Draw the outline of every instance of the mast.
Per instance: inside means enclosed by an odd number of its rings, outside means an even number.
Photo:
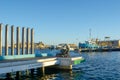
[[[91,42],[91,27],[89,30],[89,39]]]

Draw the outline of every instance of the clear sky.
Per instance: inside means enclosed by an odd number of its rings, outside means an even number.
[[[44,43],[49,44],[69,43],[77,43],[78,41],[82,42],[89,39],[89,29],[91,29],[91,36],[94,38],[98,38],[102,40],[103,40],[105,36],[109,36],[112,39],[120,39],[120,0],[0,0],[0,23],[18,26],[23,27],[23,26],[27,28],[27,27],[34,28],[35,32],[35,42],[43,41]]]

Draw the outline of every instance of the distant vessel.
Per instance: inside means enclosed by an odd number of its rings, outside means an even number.
[[[95,49],[100,47],[94,42],[89,41],[85,41],[85,43],[79,43],[79,48],[84,48]]]
[[[86,50],[84,51],[89,50],[87,51],[91,50],[94,50],[99,48],[98,44],[97,43],[98,39],[92,39],[91,36],[91,29],[89,29],[89,40],[84,42],[85,43],[80,43],[78,44],[79,46],[80,51]]]

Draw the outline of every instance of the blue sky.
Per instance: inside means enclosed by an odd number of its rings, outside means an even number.
[[[43,41],[44,43],[49,44],[69,43],[77,43],[78,41],[82,42],[89,39],[89,29],[92,29],[91,34],[93,38],[98,38],[102,40],[104,40],[105,35],[106,36],[108,36],[112,39],[120,39],[120,0],[1,0],[0,3],[0,23],[12,25],[16,26],[24,27],[28,28],[26,27],[34,28],[35,32],[35,42]]]

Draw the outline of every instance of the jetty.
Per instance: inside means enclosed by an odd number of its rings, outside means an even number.
[[[2,25],[4,24],[0,24],[0,74],[1,74],[5,73],[6,75],[6,79],[10,79],[12,77],[8,76],[10,75],[10,73],[16,72],[16,77],[20,77],[20,72],[23,71],[31,70],[31,73],[33,73],[35,68],[41,68],[42,72],[42,74],[45,74],[45,67],[54,66],[57,68],[62,69],[72,70],[72,66],[75,65],[79,64],[83,61],[85,60],[81,57],[49,57],[51,56],[42,57],[40,53],[39,55],[34,53],[34,29],[32,28],[33,29],[27,28],[27,30],[24,26],[22,29],[22,31],[20,31],[20,27],[17,27],[16,30],[16,48],[15,47],[15,41],[14,39],[15,29],[13,25],[11,27],[7,27],[10,25],[6,24],[5,27]],[[3,49],[1,48],[3,48],[2,41],[3,36],[2,34],[3,28],[5,28],[5,50],[4,52],[6,53],[3,53]],[[11,45],[10,50],[11,50],[9,53],[8,48],[8,41],[11,41]],[[20,46],[20,38],[21,40],[22,45],[22,49]],[[22,32],[22,37],[21,39],[20,37],[20,32]],[[11,34],[8,34],[8,31],[11,31]],[[8,38],[9,35],[11,38],[11,40],[9,39]],[[11,28],[10,30],[8,29]],[[26,45],[26,49],[25,47]],[[15,52],[15,48],[16,50]]]

